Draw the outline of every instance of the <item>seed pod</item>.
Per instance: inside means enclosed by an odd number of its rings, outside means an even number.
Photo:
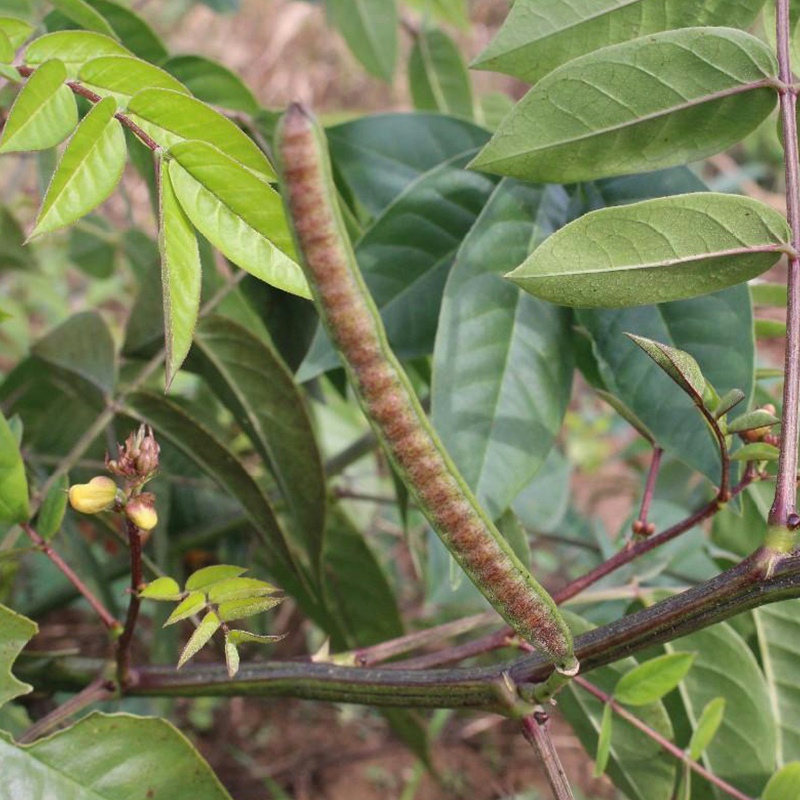
[[[550,595],[537,583],[480,506],[430,424],[403,369],[390,348],[380,315],[359,271],[337,202],[325,139],[312,117],[297,103],[289,108],[278,127],[276,148],[283,179],[284,200],[293,229],[298,250],[318,311],[333,343],[341,355],[353,387],[381,443],[424,514],[461,567],[498,612],[520,636],[546,653],[563,674],[576,674],[578,667],[569,630]]]

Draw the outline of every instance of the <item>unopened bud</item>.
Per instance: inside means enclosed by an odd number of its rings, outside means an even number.
[[[87,514],[96,514],[109,508],[114,504],[117,493],[117,485],[111,478],[104,476],[93,477],[87,484],[77,484],[70,487],[68,495],[70,504],[76,511]]]
[[[154,498],[152,494],[146,493],[134,498],[127,503],[125,507],[125,513],[129,520],[141,530],[146,531],[152,530],[157,524],[158,520],[157,513],[154,506]]]

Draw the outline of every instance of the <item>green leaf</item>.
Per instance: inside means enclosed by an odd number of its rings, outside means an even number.
[[[0,16],[0,30],[8,39],[15,51],[29,38],[35,27],[28,21],[11,16]]]
[[[265,635],[255,634],[245,630],[231,629],[228,634],[228,638],[232,644],[249,643],[257,643],[264,644],[273,643],[285,638],[285,635]]]
[[[437,111],[442,113],[469,119],[473,118],[473,99],[470,79],[458,48],[454,41],[443,32],[437,29],[428,30],[423,29],[415,37],[408,64],[410,89],[415,109]]]
[[[294,248],[286,221],[280,196],[266,183],[244,168],[237,162],[212,146],[198,141],[189,141],[170,148],[169,174],[176,194],[183,209],[196,228],[231,261],[260,279],[283,290],[305,297],[311,296],[301,268],[294,260]]]
[[[718,419],[727,413],[733,408],[745,399],[745,393],[740,389],[736,388],[728,391],[721,397],[714,411],[715,415]]]
[[[438,165],[484,144],[489,137],[486,131],[469,122],[435,114],[394,113],[368,116],[328,128],[326,134],[335,168],[357,200],[371,216],[376,216],[413,182]]]
[[[8,37],[1,29],[0,32],[0,64],[5,65],[9,65],[14,60],[15,54],[15,49]]]
[[[669,653],[649,660],[640,664],[621,678],[614,690],[614,698],[620,703],[637,706],[649,704],[661,699],[678,685],[690,669],[695,657],[693,653]]]
[[[730,457],[732,461],[739,461],[743,462],[752,461],[766,461],[777,462],[780,450],[774,445],[764,442],[756,442],[745,445],[734,452]]]
[[[161,257],[161,275],[163,295],[163,315],[166,357],[165,372],[165,383],[168,388],[190,350],[200,307],[202,278],[200,256],[195,232],[176,196],[170,175],[168,161],[162,158],[159,163],[159,246]]]
[[[219,107],[254,115],[259,112],[259,104],[255,97],[239,76],[220,63],[198,55],[180,55],[169,58],[161,66],[187,87],[198,99]]]
[[[726,702],[724,698],[717,697],[707,703],[701,713],[691,737],[688,749],[690,757],[695,761],[699,761],[708,746],[715,736],[724,717]]]
[[[226,637],[224,646],[226,665],[229,677],[233,678],[238,671],[239,667],[240,659],[238,650],[235,644],[234,644],[227,635]]]
[[[371,74],[388,82],[392,80],[397,56],[397,42],[398,12],[395,0],[325,0],[326,11],[331,22],[341,33],[353,54]]]
[[[610,705],[605,703],[603,710],[600,729],[598,737],[597,750],[595,757],[595,763],[593,771],[593,777],[597,778],[603,775],[607,768],[610,755],[611,744],[611,740],[613,732],[613,711]]]
[[[43,539],[49,540],[60,530],[67,506],[69,482],[67,474],[63,474],[53,484],[47,493],[39,510],[36,522],[36,530]]]
[[[702,192],[654,199],[615,208],[598,209],[572,222],[547,239],[509,278],[527,291],[555,303],[580,307],[624,307],[689,298],[735,285],[766,271],[778,260],[790,237],[787,221],[777,210],[746,197]]]
[[[164,44],[144,19],[125,6],[106,0],[83,0],[101,14],[109,23],[113,29],[115,34],[125,46],[137,56],[148,61],[158,63],[167,57],[168,53]]]
[[[445,287],[435,344],[431,393],[432,421],[464,477],[492,518],[497,518],[540,469],[560,428],[571,392],[573,365],[570,348],[571,320],[569,314],[523,293],[500,277],[511,265],[519,262],[537,242],[566,222],[569,198],[561,187],[537,187],[506,180],[497,187],[480,215],[462,243]]]
[[[112,98],[105,98],[92,107],[80,123],[66,146],[49,186],[30,238],[36,237],[70,225],[93,210],[110,196],[121,178],[126,159],[127,150],[121,125],[115,117],[116,103]]]
[[[25,236],[19,223],[16,218],[8,208],[0,205],[0,270],[16,268],[30,269],[35,268],[37,261],[31,249],[24,246]]]
[[[706,389],[706,382],[701,370],[695,359],[685,351],[630,333],[626,335],[638,346],[684,391],[692,397],[695,402],[701,403]]]
[[[780,283],[774,283],[766,281],[760,281],[749,284],[749,287],[752,299],[754,305],[771,306],[783,308],[787,305],[788,290],[786,284]]]
[[[219,581],[208,587],[207,594],[209,601],[213,603],[220,603],[226,601],[257,598],[276,593],[279,589],[271,584],[257,579],[236,576]]]
[[[220,619],[224,622],[234,621],[256,615],[272,608],[278,605],[284,601],[285,597],[263,597],[259,598],[248,598],[232,600],[228,600],[220,603],[218,608]]]
[[[785,766],[774,775],[770,779],[765,788],[762,796],[762,800],[795,800],[800,794],[800,762],[793,762]]]
[[[786,322],[779,320],[756,318],[754,321],[754,330],[756,337],[760,339],[765,338],[783,338],[786,334]]]
[[[307,555],[310,564],[319,565],[325,524],[327,489],[321,456],[317,446],[312,423],[305,401],[284,363],[268,344],[232,321],[210,316],[199,325],[195,340],[196,353],[192,362],[242,427],[274,475],[291,515],[294,538]]]
[[[206,589],[216,583],[238,577],[248,570],[245,568],[233,565],[214,565],[208,567],[202,568],[194,572],[188,579],[185,586],[186,590],[191,591]]]
[[[64,66],[61,62],[53,60],[42,64],[32,75],[16,97],[0,137],[0,153],[21,152],[47,149],[58,144],[70,134],[78,122],[77,107],[71,90],[64,84],[67,74]]]
[[[756,429],[763,427],[769,427],[780,422],[779,418],[763,409],[756,409],[756,410],[743,414],[727,424],[727,432],[732,433]]]
[[[702,711],[711,700],[721,697],[726,700],[726,713],[716,736],[705,751],[703,762],[712,772],[748,794],[757,795],[774,768],[776,759],[777,725],[771,714],[765,712],[771,705],[765,678],[745,641],[725,622],[674,641],[666,647],[670,651],[695,652],[697,656],[693,666],[682,683],[680,689],[687,715],[695,728]],[[699,798],[703,796],[695,786]]]
[[[109,55],[131,55],[128,50],[113,38],[102,34],[86,31],[60,31],[51,33],[34,40],[26,49],[24,59],[25,63],[30,66],[35,66],[51,59],[56,59],[64,63],[69,76],[76,77],[81,66],[88,61],[97,57]]]
[[[182,651],[177,666],[178,670],[203,647],[212,637],[220,627],[222,623],[218,615],[214,611],[209,611],[195,630]]]
[[[137,718],[127,714],[106,715],[94,712],[67,729],[22,748],[0,734],[0,760],[3,764],[3,780],[8,787],[23,786],[26,797],[56,797],[73,800],[138,800],[146,796],[176,800],[232,800],[213,772],[182,733],[165,720],[153,718]]]
[[[118,250],[116,233],[106,218],[96,215],[89,215],[86,219],[84,225],[73,228],[70,232],[68,251],[70,261],[78,268],[91,277],[99,279],[105,279],[111,277],[114,273]]]
[[[769,692],[769,707],[762,712],[768,714],[776,721],[779,734],[776,749],[776,760],[779,767],[800,759],[800,683],[798,679],[798,655],[800,651],[800,615],[800,600],[790,600],[757,608],[753,613],[758,641],[758,650]]]
[[[155,88],[173,91],[183,94],[188,94],[189,90],[167,72],[142,60],[129,55],[108,55],[91,59],[81,66],[78,75],[79,80],[88,88],[103,96],[111,96],[124,108],[132,96],[146,88]]]
[[[722,28],[690,28],[653,35],[600,50],[567,63],[545,76],[517,105],[470,167],[539,182],[572,182],[650,170],[693,161],[729,148],[755,129],[773,111],[778,97],[774,87],[764,85],[778,73],[774,54],[763,42],[744,32]]]
[[[231,121],[199,100],[181,93],[161,88],[146,88],[134,95],[128,105],[128,112],[137,123],[164,148],[172,148],[173,152],[180,149],[174,146],[187,140],[206,143],[212,145],[265,180],[276,181],[274,169],[258,146]]]
[[[466,153],[444,162],[409,185],[384,211],[356,244],[355,253],[366,283],[381,314],[389,342],[398,357],[402,359],[428,355],[433,349],[445,281],[462,240],[471,228],[494,189],[494,181],[465,171],[462,166],[470,156]],[[302,382],[338,366],[340,361],[321,326],[296,377]]]
[[[603,47],[661,31],[690,26],[707,26],[722,25],[745,29],[749,28],[765,0],[742,0],[734,3],[726,0],[517,0],[495,38],[473,63],[471,67],[501,72],[534,83],[553,69],[575,58]]]
[[[197,614],[206,608],[207,603],[205,594],[200,591],[193,591],[180,602],[163,624],[164,628]]]
[[[10,427],[5,417],[0,412],[0,523],[18,523],[27,521],[30,516],[28,493],[28,487],[24,465],[18,444]]]
[[[139,593],[139,597],[149,599],[163,601],[175,601],[180,600],[183,594],[177,582],[172,577],[160,577],[147,584]]]
[[[51,0],[53,6],[69,19],[85,29],[107,35],[116,38],[114,30],[104,17],[96,11],[85,0]]]
[[[4,606],[0,604],[0,707],[17,697],[29,693],[33,687],[16,679],[11,672],[11,668],[16,658],[29,641],[38,631],[38,627],[34,622]],[[0,446],[0,460],[7,449],[2,443],[4,419],[0,414]],[[7,773],[4,766],[4,779],[7,779]],[[4,487],[4,483],[0,480],[0,487]]]
[[[529,536],[521,520],[513,509],[507,508],[497,520],[496,524],[499,531],[509,544],[521,562],[525,565],[532,565],[532,557]]]

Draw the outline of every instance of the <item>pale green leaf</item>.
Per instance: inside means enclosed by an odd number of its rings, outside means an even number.
[[[252,140],[248,137],[230,120],[204,103],[185,94],[162,88],[146,88],[133,96],[128,105],[128,112],[137,123],[164,148],[170,148],[187,140],[209,143],[266,180],[275,181],[276,177],[274,170],[264,154]]]
[[[257,99],[239,76],[220,63],[198,55],[180,55],[169,58],[161,67],[171,74],[190,90],[198,99],[216,106],[253,115],[257,114],[260,108]]]
[[[15,99],[0,137],[0,153],[19,152],[48,149],[58,144],[70,134],[78,122],[77,108],[73,94],[64,83],[67,77],[66,69],[60,61],[52,60],[41,65],[28,80]]]
[[[610,704],[606,703],[603,709],[600,730],[598,735],[597,750],[595,756],[595,762],[593,772],[595,778],[602,776],[605,772],[607,768],[610,755],[611,743],[613,728],[613,711]]]
[[[73,223],[94,209],[109,197],[121,178],[125,163],[127,150],[121,125],[115,117],[117,103],[111,98],[105,98],[92,107],[80,123],[66,146],[49,186],[30,238],[57,230]]]
[[[208,587],[207,594],[209,602],[218,603],[234,600],[251,599],[276,593],[280,589],[268,583],[257,579],[236,576],[218,581]]]
[[[694,660],[694,653],[670,653],[649,660],[639,665],[622,677],[617,684],[614,691],[614,698],[620,703],[637,706],[649,704],[661,699],[676,687],[689,671]]]
[[[219,604],[218,609],[220,619],[224,622],[232,621],[250,617],[272,608],[283,602],[284,597],[263,597],[259,598],[248,598],[224,601]]]
[[[405,5],[419,12],[426,20],[428,18],[464,29],[469,26],[469,12],[466,0],[407,0]]]
[[[30,515],[28,495],[28,486],[23,462],[19,446],[5,417],[0,412],[0,523],[17,523],[27,521]]]
[[[305,297],[311,296],[301,268],[294,260],[294,248],[279,195],[266,183],[216,148],[203,142],[190,141],[174,145],[170,151],[169,173],[175,192],[183,209],[196,228],[231,261],[260,279],[286,291]]]
[[[227,565],[221,564],[202,568],[192,573],[187,580],[185,587],[188,591],[204,590],[216,583],[240,576],[248,570],[246,568],[233,565]]]
[[[192,616],[204,610],[206,606],[206,597],[204,593],[200,591],[195,591],[190,593],[187,597],[183,599],[166,620],[163,625],[165,627]]]
[[[781,769],[771,777],[765,788],[762,796],[762,800],[796,800],[800,795],[800,762],[792,762]]]
[[[81,66],[89,60],[105,55],[132,55],[127,49],[113,38],[102,34],[86,31],[61,31],[48,34],[32,41],[25,51],[24,60],[25,64],[35,66],[51,59],[57,59],[65,64],[68,74],[72,77],[76,77]]]
[[[643,337],[628,333],[627,336],[638,346],[677,384],[698,403],[702,402],[706,386],[706,381],[698,364],[692,356],[681,350]]]
[[[388,82],[393,76],[397,55],[397,44],[398,12],[395,0],[325,0],[326,11],[331,22],[343,36],[353,54],[370,73]]]
[[[4,33],[14,49],[19,48],[28,38],[35,28],[30,22],[11,16],[0,16],[0,32]]]
[[[78,74],[79,80],[88,88],[102,96],[112,96],[124,107],[133,95],[146,88],[158,88],[188,94],[189,90],[167,72],[147,62],[129,55],[111,55],[94,58],[82,65]]]
[[[3,766],[3,796],[9,800],[56,798],[60,800],[143,800],[148,797],[175,800],[232,800],[208,764],[202,759],[186,737],[164,719],[139,718],[126,714],[105,715],[94,713],[67,729],[22,748],[0,734],[0,762]],[[13,787],[23,787],[19,793]]]
[[[38,627],[34,622],[4,606],[0,604],[0,707],[17,697],[28,693],[32,690],[31,686],[20,681],[12,675],[11,668],[17,656],[30,640],[38,631]],[[2,434],[3,419],[0,415],[0,438]],[[0,445],[0,460],[3,456],[3,447]],[[0,480],[0,487],[4,484]]]
[[[180,656],[177,666],[178,670],[204,646],[205,646],[222,624],[220,619],[215,612],[209,611],[192,634],[184,648]]]
[[[238,671],[239,667],[240,659],[238,650],[234,642],[230,641],[230,637],[226,637],[224,646],[226,665],[229,677],[233,678]]]
[[[443,32],[437,29],[419,31],[415,38],[408,65],[410,89],[415,108],[422,110],[432,110],[458,117],[473,118],[473,99],[470,79],[458,48],[454,41]]]
[[[114,30],[104,17],[83,0],[50,0],[53,6],[69,19],[85,29],[107,35],[116,38]]]
[[[165,601],[176,601],[181,599],[182,593],[178,583],[171,577],[164,576],[156,579],[149,583],[138,593],[141,598]]]
[[[779,457],[779,449],[774,445],[764,442],[756,442],[745,445],[734,452],[730,457],[732,461],[739,461],[743,462],[752,461],[767,461],[776,462]]]
[[[726,702],[725,698],[719,697],[711,700],[706,704],[702,711],[692,734],[688,748],[690,757],[695,760],[699,760],[718,731],[724,717]]]
[[[68,476],[64,473],[53,483],[43,501],[37,516],[36,525],[36,530],[43,539],[49,540],[59,531],[66,511],[69,485]]]
[[[741,283],[769,269],[777,261],[791,236],[785,217],[771,207],[750,198],[709,192],[654,199],[619,207],[600,209],[579,218],[548,238],[528,259],[508,277],[527,291],[555,303],[579,307],[621,307],[665,302],[701,295]]]
[[[575,58],[603,47],[661,31],[690,26],[708,26],[719,25],[747,29],[755,18],[765,0],[516,0],[503,24],[493,40],[472,64],[473,68],[497,71],[534,83],[553,69]]]
[[[163,297],[163,313],[166,357],[165,378],[167,389],[190,350],[200,307],[202,278],[200,257],[197,240],[194,230],[175,194],[166,160],[162,158],[159,164],[159,247],[161,255],[161,270]]]
[[[645,171],[690,162],[721,151],[740,141],[769,115],[778,100],[775,88],[766,84],[778,73],[774,54],[763,42],[744,32],[721,28],[690,28],[653,35],[602,49],[561,66],[542,79],[517,105],[470,167],[539,182],[574,182]]]
[[[15,49],[8,37],[1,29],[0,32],[0,64],[5,65],[9,65],[14,60],[15,54]]]
[[[235,644],[242,643],[259,643],[264,644],[273,643],[285,638],[285,635],[265,635],[255,634],[245,630],[231,629],[229,633],[228,637],[231,642]]]

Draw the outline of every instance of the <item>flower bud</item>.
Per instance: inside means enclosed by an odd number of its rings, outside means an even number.
[[[117,493],[117,485],[111,478],[104,476],[93,477],[87,484],[77,484],[70,487],[68,494],[70,505],[77,511],[88,514],[96,514],[109,508],[114,504]]]
[[[157,513],[154,506],[154,498],[152,494],[145,493],[130,500],[125,507],[125,513],[129,520],[141,530],[146,531],[152,530],[157,524],[158,520]]]

